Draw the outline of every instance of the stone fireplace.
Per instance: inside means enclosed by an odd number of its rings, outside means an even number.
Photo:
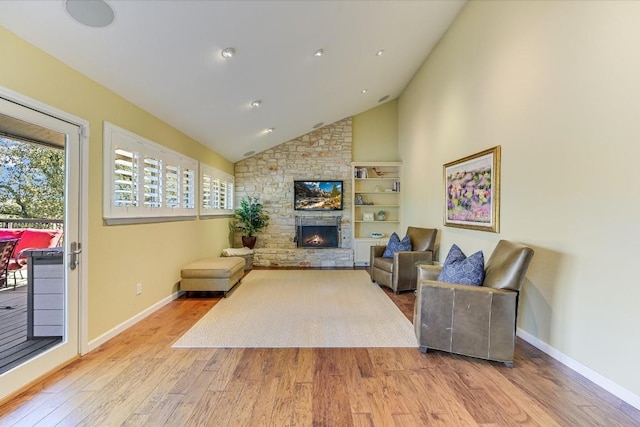
[[[277,146],[236,163],[235,170],[235,201],[237,205],[244,196],[257,196],[271,216],[269,225],[258,237],[254,257],[254,266],[308,267],[353,267],[353,251],[351,247],[352,207],[351,193],[352,121],[349,117]],[[294,180],[343,180],[343,210],[339,211],[309,213],[316,223],[306,225],[322,227],[317,229],[305,228],[305,239],[310,240],[299,247],[301,236],[297,218],[304,215],[294,209]],[[315,238],[328,224],[340,230],[327,247],[327,242],[322,244]],[[240,236],[234,235],[234,246],[241,247]],[[333,224],[324,223],[328,218],[332,218]],[[314,233],[306,238],[306,232]]]

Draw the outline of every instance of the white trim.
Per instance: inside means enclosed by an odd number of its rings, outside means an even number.
[[[520,328],[517,328],[517,335],[525,341],[542,351],[571,369],[637,409],[640,409],[640,396],[636,395],[630,391],[561,352],[560,351]]]
[[[150,223],[169,222],[184,221],[188,221],[197,219],[197,215],[192,215],[188,216],[183,216],[173,217],[169,216],[165,217],[155,217],[133,218],[103,218],[105,223],[110,226],[113,225],[139,224]]]
[[[81,356],[88,352],[88,341],[89,305],[88,289],[89,277],[89,246],[88,242],[89,230],[89,136],[89,126],[81,126],[80,143],[80,156],[81,170],[79,174],[81,178],[80,199],[80,210],[79,214],[80,224],[80,241],[82,245],[82,253],[80,257],[80,269],[79,273],[80,277],[79,300],[80,305],[79,310],[79,352]]]
[[[81,127],[83,132],[82,136],[88,138],[90,134],[89,129],[89,121],[68,113],[24,95],[4,87],[0,86],[0,96],[6,99],[31,109],[42,112],[56,118]]]
[[[158,302],[106,332],[88,343],[88,351],[93,351],[101,345],[108,341],[153,313],[182,295],[185,291],[178,291],[168,296]]]
[[[83,253],[81,257],[81,264],[79,290],[78,349],[78,354],[85,354],[88,343],[88,282],[89,278],[88,259],[89,236],[88,229],[89,211],[88,207],[89,187],[89,147],[90,125],[89,121],[56,108],[0,85],[0,97],[75,125],[80,126],[80,151],[81,169],[80,174],[82,181],[80,200],[80,219],[79,240],[83,246]]]

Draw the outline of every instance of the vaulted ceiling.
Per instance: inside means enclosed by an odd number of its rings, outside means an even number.
[[[397,98],[464,5],[464,0],[400,1],[202,1],[106,0],[113,11],[114,21],[105,27],[95,27],[82,24],[73,19],[64,0],[21,1],[3,0],[0,4],[0,25],[57,58],[234,162],[254,152],[259,152],[348,116],[357,114]],[[235,49],[234,56],[225,60],[220,53],[227,46]],[[251,105],[253,101],[261,101],[257,107]],[[322,56],[313,56],[321,48]]]

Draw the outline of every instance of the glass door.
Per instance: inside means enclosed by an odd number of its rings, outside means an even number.
[[[81,248],[79,241],[80,229],[80,130],[78,126],[0,97],[0,153],[6,157],[0,171],[0,179],[11,181],[14,188],[11,192],[0,193],[0,207],[4,207],[5,222],[0,224],[0,231],[12,228],[19,244],[29,247],[20,261],[19,269],[8,273],[9,289],[2,290],[0,294],[14,293],[16,304],[26,304],[26,335],[22,344],[17,338],[15,343],[32,349],[40,345],[40,351],[22,351],[25,357],[13,360],[8,369],[0,373],[0,400],[79,355],[79,281],[81,266],[79,259]],[[56,216],[57,211],[62,218],[50,218],[53,225],[45,226],[42,219],[33,216]],[[0,357],[9,357],[7,343]],[[18,293],[25,294],[26,302],[18,301]],[[50,239],[39,239],[34,236],[51,235]],[[15,177],[22,174],[22,182],[16,182]],[[16,176],[18,165],[22,167]],[[24,156],[20,165],[20,155]]]

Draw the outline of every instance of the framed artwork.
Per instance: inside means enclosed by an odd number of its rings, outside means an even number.
[[[501,147],[497,146],[486,150],[443,165],[443,173],[445,204],[444,226],[450,226],[499,233],[500,185],[500,169]]]
[[[374,220],[374,216],[373,213],[363,213],[363,221],[372,221]]]

